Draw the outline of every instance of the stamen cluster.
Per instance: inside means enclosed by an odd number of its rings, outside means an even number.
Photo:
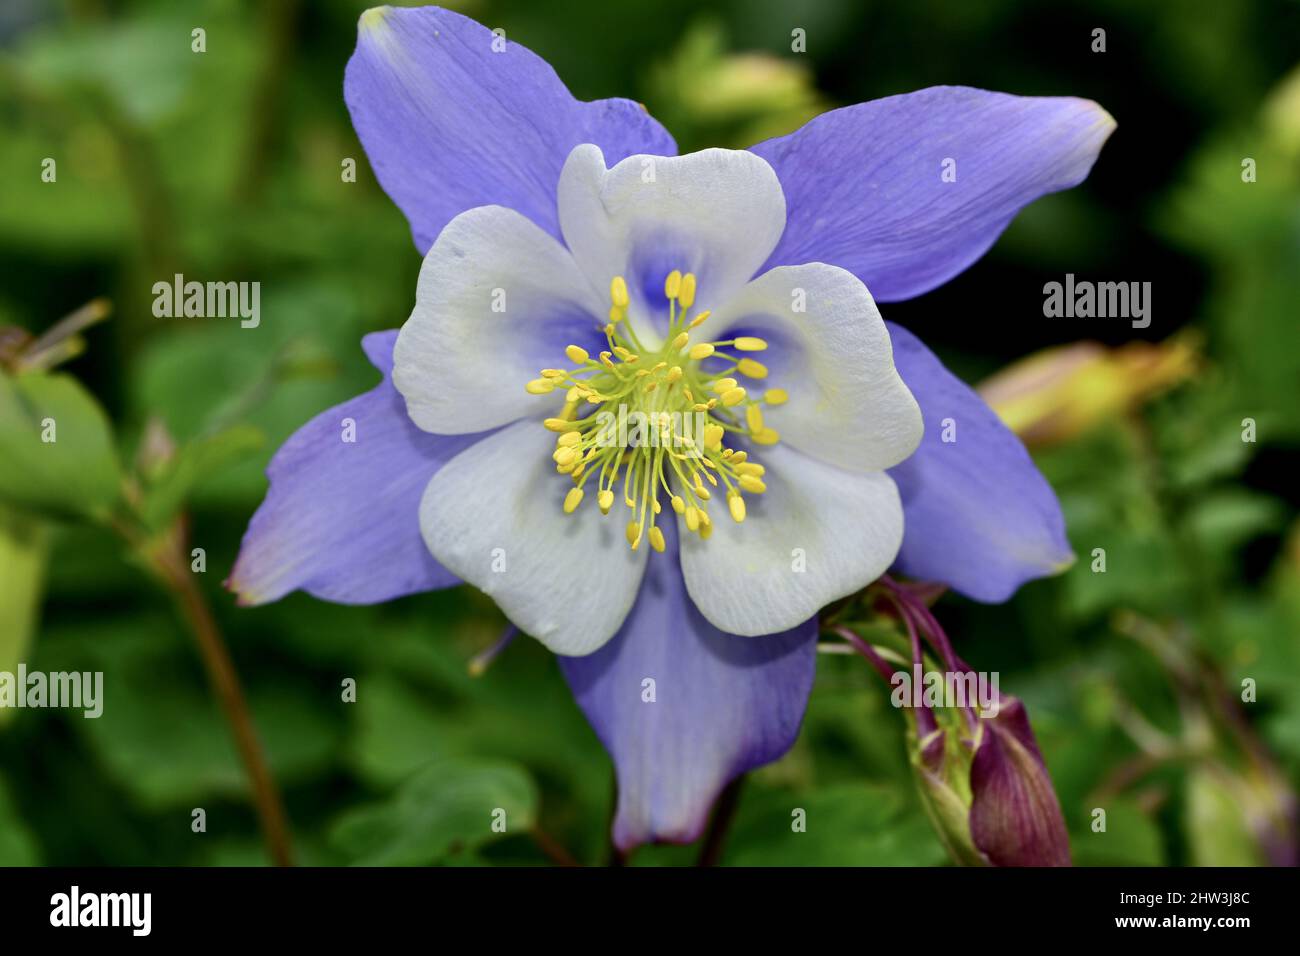
[[[769,389],[757,398],[735,376],[760,382],[769,375],[766,367],[752,358],[727,352],[751,353],[767,350],[767,341],[749,336],[717,341],[693,341],[692,335],[711,315],[707,310],[686,319],[695,301],[696,275],[674,270],[665,279],[664,290],[669,302],[669,331],[662,346],[654,350],[643,345],[628,315],[630,298],[624,277],[611,279],[609,319],[603,330],[609,347],[594,358],[581,346],[569,345],[564,351],[573,368],[545,368],[525,389],[539,395],[565,389],[565,402],[558,416],[544,420],[544,427],[558,434],[553,455],[558,473],[569,476],[574,484],[564,500],[564,511],[572,514],[585,498],[585,486],[595,476],[597,506],[607,516],[614,504],[616,487],[632,513],[625,536],[634,551],[645,537],[656,551],[664,551],[665,539],[658,523],[661,490],[690,530],[707,540],[714,529],[707,505],[721,491],[733,521],[746,520],[745,493],[763,494],[765,469],[745,452],[725,445],[730,436],[740,436],[757,445],[775,445],[780,435],[764,422],[762,407],[784,404],[788,397],[783,389]]]

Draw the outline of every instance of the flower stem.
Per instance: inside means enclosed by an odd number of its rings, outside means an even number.
[[[165,578],[183,616],[193,632],[210,682],[229,724],[251,785],[255,808],[272,861],[277,866],[293,866],[293,859],[287,819],[278,789],[273,778],[249,711],[238,676],[220,631],[206,601],[191,575],[164,572]]]
[[[161,538],[152,540],[129,521],[116,516],[110,521],[113,528],[136,552],[174,600],[182,617],[195,637],[208,680],[219,701],[247,774],[258,819],[273,865],[293,866],[293,856],[288,824],[282,801],[257,734],[236,670],[213,614],[185,561],[185,534],[183,522],[177,522]]]
[[[745,778],[742,774],[725,787],[717,801],[696,865],[702,867],[711,867],[716,865],[721,858],[730,827],[734,820],[739,801],[739,795]]]

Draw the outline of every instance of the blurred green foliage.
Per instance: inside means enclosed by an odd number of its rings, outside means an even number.
[[[207,551],[202,585],[230,645],[290,818],[300,861],[343,864],[542,863],[563,851],[586,864],[607,861],[613,772],[546,651],[519,639],[479,678],[466,667],[505,626],[489,601],[465,588],[369,608],[327,606],[298,594],[259,610],[238,610],[220,585],[264,488],[269,454],[311,415],[373,385],[375,374],[357,348],[362,333],[399,325],[409,312],[419,263],[404,220],[375,184],[341,102],[342,76],[362,2],[10,0],[0,13],[1,322],[37,334],[97,295],[113,300],[112,320],[83,332],[85,354],[60,369],[0,377],[0,669],[104,670],[108,705],[98,721],[73,712],[23,711],[0,723],[0,864],[255,864],[265,862],[243,768],[184,625],[146,572],[157,542],[185,539]],[[1061,578],[1029,585],[1007,606],[983,607],[945,596],[936,610],[964,657],[1026,702],[1082,864],[1260,863],[1281,858],[1300,767],[1300,449],[1300,91],[1295,3],[1095,3],[1064,9],[1027,0],[819,1],[794,13],[781,3],[481,2],[456,6],[548,57],[578,96],[633,95],[670,126],[683,149],[742,144],[790,130],[827,107],[943,82],[1098,98],[1120,124],[1088,185],[1029,208],[986,259],[942,291],[883,310],[921,332],[955,369],[973,380],[1046,344],[1096,336],[1115,344],[1133,333],[1125,327],[1049,326],[1039,310],[1041,283],[1068,270],[1155,283],[1153,339],[1194,328],[1204,353],[1195,376],[1163,395],[1037,453],[1060,495],[1079,562]],[[823,654],[804,730],[792,753],[745,784],[723,863],[935,865],[945,858],[914,793],[901,718],[861,660]],[[235,321],[153,318],[150,287],[173,274],[262,282],[262,326],[243,331]],[[60,422],[59,455],[32,459],[21,440],[48,412]],[[143,536],[124,542],[106,518],[119,495],[131,500]],[[696,848],[646,847],[636,864],[693,863]],[[475,816],[486,801],[507,811],[509,831],[496,835]],[[1089,53],[1093,27],[1108,29],[1108,53]],[[57,185],[40,181],[43,158],[57,158]],[[207,30],[207,53],[190,52],[192,27]],[[792,28],[807,30],[807,54],[790,52]],[[791,834],[791,808],[807,811],[807,833]],[[207,833],[190,832],[192,808],[207,810]],[[989,315],[970,323],[967,301],[989,301]],[[1258,182],[1242,182],[1242,158],[1257,160]],[[357,159],[358,182],[342,183],[339,165]],[[1242,680],[1257,682],[1257,700],[1240,703]],[[1093,573],[1093,548],[1106,549],[1106,573]],[[357,681],[356,703],[340,699],[346,678]],[[1245,418],[1256,421],[1257,442],[1241,441]]]

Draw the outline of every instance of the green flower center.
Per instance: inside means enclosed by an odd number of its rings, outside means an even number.
[[[565,403],[558,417],[545,419],[544,426],[558,435],[553,456],[558,470],[575,484],[565,497],[564,512],[573,513],[584,499],[588,482],[595,481],[597,507],[608,516],[618,492],[632,513],[625,532],[633,551],[645,537],[656,551],[664,551],[664,536],[657,524],[661,490],[689,529],[707,541],[714,527],[707,506],[721,494],[734,521],[746,520],[745,494],[765,492],[764,467],[726,444],[729,435],[743,435],[758,446],[777,443],[780,435],[763,421],[762,405],[778,406],[789,398],[783,389],[771,389],[755,398],[740,380],[762,381],[768,369],[753,358],[724,351],[759,352],[769,347],[763,339],[748,336],[718,341],[692,341],[692,336],[711,314],[705,310],[687,320],[695,298],[696,276],[675,270],[666,277],[664,289],[669,302],[669,333],[657,351],[643,346],[628,316],[629,294],[622,275],[611,280],[609,321],[604,330],[609,348],[594,358],[576,344],[564,349],[573,368],[543,369],[525,388],[535,395],[565,389]],[[700,366],[705,359],[712,362],[708,374]]]

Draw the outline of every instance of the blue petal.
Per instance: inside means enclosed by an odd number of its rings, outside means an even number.
[[[1021,208],[1042,195],[1078,185],[1086,176],[1115,122],[1096,102],[1073,98],[1021,97],[962,87],[936,87],[835,110],[819,116],[794,133],[751,147],[775,168],[787,198],[787,230],[765,267],[819,261],[844,267],[862,279],[877,302],[912,298],[943,283],[980,258]],[[944,181],[945,162],[952,160],[956,181]]]
[[[665,554],[652,554],[638,599],[619,633],[600,650],[586,657],[560,657],[560,664],[578,702],[613,759],[618,779],[618,805],[613,834],[615,843],[623,851],[651,841],[691,842],[701,834],[712,804],[725,785],[741,773],[779,758],[796,738],[814,679],[817,627],[815,618],[783,634],[743,638],[719,631],[704,619],[687,595],[678,560],[675,521],[662,525],[668,545]],[[654,702],[643,700],[649,679],[653,681]]]
[[[904,539],[895,567],[901,573],[921,579],[943,582],[973,599],[993,603],[1007,600],[1024,582],[1061,571],[1073,561],[1058,500],[1020,441],[976,393],[950,373],[913,334],[887,321],[894,349],[895,366],[920,405],[925,426],[923,441],[914,455],[888,472],[898,486],[904,509]],[[943,442],[948,418],[955,441]]]
[[[411,593],[450,586],[459,580],[432,558],[421,536],[418,517],[420,499],[431,477],[448,460],[483,436],[436,436],[421,431],[408,418],[402,398],[391,385],[392,351],[397,332],[393,330],[365,336],[362,347],[385,378],[378,387],[316,416],[291,436],[275,455],[266,471],[271,484],[266,498],[252,518],[227,585],[239,595],[241,605],[268,603],[298,588],[324,600],[347,604],[375,603]],[[355,443],[342,441],[344,418],[355,421]]]
[[[410,9],[380,7],[361,16],[357,47],[345,71],[345,101],[379,182],[407,217],[422,255],[450,219],[469,208],[497,204],[518,210],[559,239],[555,192],[561,168],[573,147],[587,142],[599,146],[611,165],[635,153],[675,155],[673,138],[638,104],[624,99],[577,101],[544,60],[516,42],[458,14],[433,7]]]

